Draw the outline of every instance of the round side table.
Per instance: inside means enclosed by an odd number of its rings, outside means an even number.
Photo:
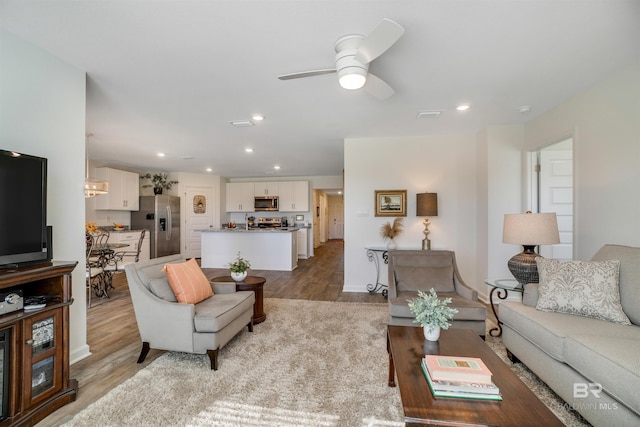
[[[253,320],[253,324],[263,323],[266,319],[266,313],[264,312],[263,299],[263,287],[267,278],[255,276],[248,276],[242,281],[236,282],[229,276],[223,276],[221,277],[216,277],[210,280],[210,282],[221,283],[236,283],[236,291],[253,291],[255,294],[255,298]]]
[[[500,337],[502,334],[502,323],[499,319],[498,314],[497,314],[493,297],[497,290],[497,295],[498,299],[504,300],[507,298],[509,291],[520,293],[523,293],[523,287],[514,279],[487,279],[484,283],[492,287],[489,295],[490,299],[490,304],[498,325],[498,326],[489,330],[489,335],[495,337]]]

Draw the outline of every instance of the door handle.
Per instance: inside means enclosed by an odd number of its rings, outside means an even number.
[[[172,227],[171,206],[166,206],[167,216],[167,220],[168,226],[167,224],[166,240],[171,240],[172,228]]]

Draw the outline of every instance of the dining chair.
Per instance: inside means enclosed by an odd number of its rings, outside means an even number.
[[[87,308],[91,308],[91,299],[94,292],[98,295],[104,287],[104,266],[101,258],[94,255],[93,250],[96,244],[96,238],[90,233],[86,233],[85,237],[86,245],[86,270],[85,274],[86,280],[86,285],[88,292],[88,299]]]
[[[147,230],[143,229],[140,234],[138,242],[136,245],[135,250],[115,252],[110,258],[106,269],[110,271],[124,271],[124,266],[127,258],[132,259],[132,262],[138,262],[139,260],[144,238]]]
[[[103,245],[109,242],[110,233],[109,230],[102,228],[98,228],[98,230],[95,234],[95,244],[98,245]]]

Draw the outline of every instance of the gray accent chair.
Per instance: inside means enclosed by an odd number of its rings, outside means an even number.
[[[420,326],[412,321],[416,318],[408,307],[407,300],[417,297],[418,290],[427,292],[433,287],[439,297],[452,299],[451,307],[455,308],[459,311],[454,317],[451,328],[471,329],[484,339],[486,331],[487,308],[484,304],[478,301],[478,292],[467,285],[463,281],[458,270],[454,252],[445,250],[389,250],[388,255],[388,301],[390,316],[390,324],[394,325],[415,326]]]
[[[217,358],[219,350],[241,331],[246,326],[251,333],[253,329],[252,319],[255,294],[251,291],[236,291],[235,283],[212,284],[214,295],[196,304],[178,304],[165,274],[161,271],[166,263],[179,263],[187,261],[180,255],[173,255],[125,265],[125,270],[138,327],[142,341],[142,349],[137,363],[142,363],[146,357],[150,348],[171,351],[205,354],[209,356],[212,370],[217,370],[218,366]]]

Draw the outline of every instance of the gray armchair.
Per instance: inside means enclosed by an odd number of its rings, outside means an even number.
[[[161,270],[165,264],[186,262],[182,255],[173,255],[139,262],[127,264],[125,270],[138,327],[142,341],[142,349],[137,363],[142,363],[151,348],[172,351],[206,354],[210,357],[212,371],[218,369],[217,352],[246,326],[251,333],[253,329],[252,319],[255,294],[251,291],[236,291],[235,283],[212,284],[214,295],[196,304],[184,304],[178,303],[165,275]]]
[[[478,301],[477,291],[466,285],[460,276],[453,251],[439,250],[390,250],[388,254],[388,266],[389,280],[388,301],[391,325],[419,326],[413,322],[415,318],[408,306],[407,300],[415,298],[418,290],[428,292],[432,287],[440,297],[453,299],[450,306],[458,309],[458,313],[454,316],[452,328],[469,329],[474,331],[484,339],[486,331],[486,321],[487,309],[485,305]]]

